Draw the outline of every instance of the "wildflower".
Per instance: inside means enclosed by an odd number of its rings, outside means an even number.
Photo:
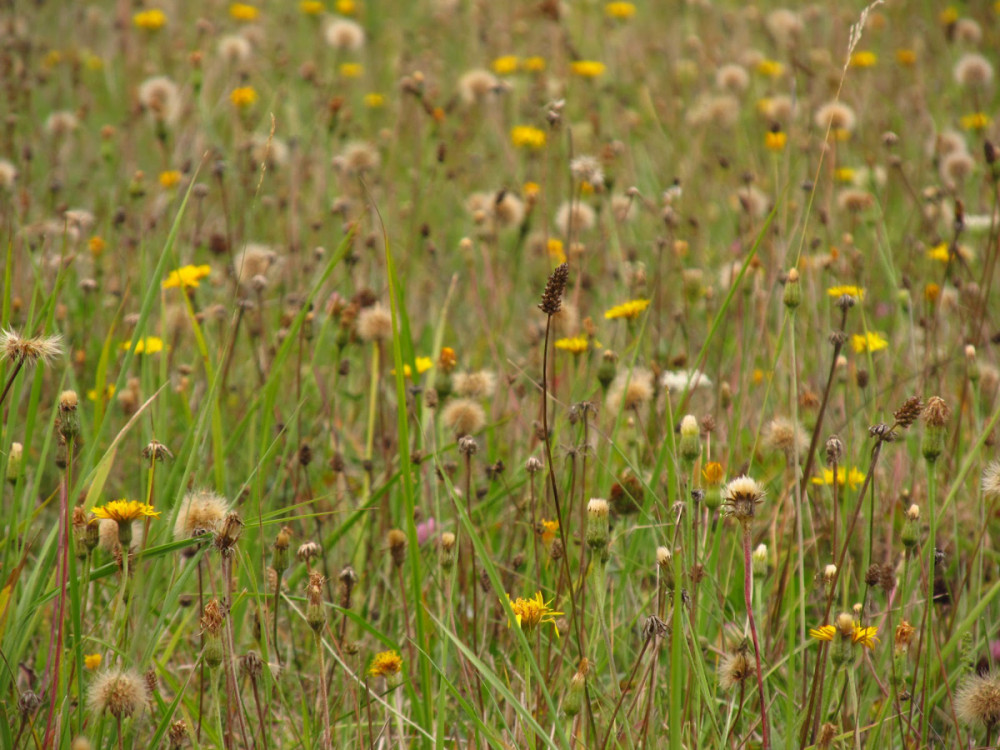
[[[536,150],[543,148],[547,142],[546,133],[541,129],[530,126],[517,126],[511,129],[511,139],[514,146],[520,148],[525,147]]]
[[[610,18],[618,20],[626,20],[632,18],[636,13],[636,7],[632,2],[617,1],[615,2],[610,2],[605,5],[605,14]]]
[[[719,462],[707,462],[702,470],[702,477],[707,486],[719,486],[723,477],[723,468]]]
[[[743,649],[732,653],[727,653],[719,662],[718,670],[720,687],[728,691],[741,684],[752,675],[752,667]]]
[[[810,637],[822,641],[832,641],[837,631],[836,627],[832,625],[823,625],[816,629],[810,629],[809,632]]]
[[[363,341],[386,341],[391,339],[393,335],[393,325],[390,311],[380,304],[376,304],[363,310],[359,315],[357,324],[358,334]]]
[[[765,492],[762,485],[747,475],[743,475],[731,481],[727,484],[723,493],[724,504],[726,508],[726,514],[735,518],[746,526],[755,515],[756,506],[762,502]]]
[[[652,300],[646,299],[636,299],[614,306],[606,311],[603,316],[608,320],[623,318],[632,320],[637,318],[649,305]]]
[[[140,11],[133,15],[133,24],[138,28],[148,31],[156,31],[163,27],[167,22],[167,18],[164,12],[159,9],[154,8],[146,10]]]
[[[548,254],[552,260],[560,264],[567,263],[567,257],[564,250],[564,245],[562,241],[557,238],[549,238],[546,245]]]
[[[654,389],[653,373],[646,369],[637,367],[630,373],[626,371],[622,371],[615,377],[608,390],[607,399],[608,408],[611,413],[616,413],[621,409],[630,410],[639,408],[652,400]]]
[[[363,101],[365,106],[370,109],[375,109],[383,107],[385,103],[384,95],[374,92],[372,92],[365,95]]]
[[[863,647],[873,650],[879,640],[876,636],[879,628],[872,626],[863,627],[855,622],[851,641],[855,644],[859,644]]]
[[[163,289],[174,288],[197,288],[200,284],[200,280],[210,275],[211,269],[209,265],[187,265],[178,269],[171,271],[167,279],[161,285]]]
[[[230,16],[235,20],[243,22],[248,22],[256,20],[259,14],[259,10],[255,6],[245,3],[237,3],[230,4],[229,11]]]
[[[250,86],[236,87],[230,92],[230,101],[236,107],[242,109],[252,106],[257,100],[258,96],[254,88]]]
[[[877,57],[875,53],[865,50],[853,52],[849,60],[850,67],[859,68],[869,68],[874,66],[877,62]]]
[[[389,677],[398,674],[402,667],[403,661],[399,653],[394,650],[377,653],[367,673],[374,677]]]
[[[950,253],[948,243],[942,242],[927,251],[926,255],[928,259],[935,260],[945,263],[948,263],[950,259]]]
[[[561,204],[555,216],[555,223],[560,234],[569,237],[571,230],[577,233],[588,231],[594,226],[596,219],[594,210],[587,204],[574,201]]]
[[[989,732],[1000,722],[1000,675],[994,672],[984,675],[971,675],[967,677],[958,689],[955,696],[955,709],[959,719],[968,724],[981,724],[986,727]]]
[[[449,347],[442,347],[439,356],[439,365],[442,371],[446,373],[450,373],[454,369],[457,364],[457,357],[453,348]]]
[[[779,78],[784,72],[784,65],[777,61],[769,59],[762,59],[756,64],[756,69],[759,74],[766,77],[775,78]]]
[[[538,530],[543,542],[546,546],[552,543],[558,534],[559,528],[559,522],[556,520],[549,521],[542,518],[538,526]]]
[[[102,659],[102,655],[98,652],[93,654],[88,654],[84,655],[84,665],[87,670],[95,670],[100,666]]]
[[[692,370],[669,370],[663,372],[660,379],[660,385],[671,393],[675,392],[680,393],[686,388],[690,390],[694,390],[700,388],[710,388],[713,384],[710,378],[702,373]]]
[[[541,624],[551,623],[557,637],[560,635],[555,621],[557,616],[562,615],[563,612],[554,611],[551,607],[551,603],[545,603],[539,590],[534,597],[527,599],[520,597],[512,601],[508,593],[508,600],[512,609],[517,623],[524,632],[528,633]]]
[[[112,520],[120,524],[147,517],[159,518],[160,512],[154,510],[152,505],[133,500],[122,500],[111,501],[102,506],[93,507],[93,512],[96,518]]]
[[[578,60],[572,62],[570,67],[573,74],[583,78],[596,78],[600,76],[605,72],[606,67],[603,62],[596,61]]]
[[[772,152],[780,152],[785,148],[787,141],[787,135],[784,131],[779,130],[775,131],[768,131],[765,135],[765,147]]]
[[[796,447],[800,456],[805,454],[809,443],[809,438],[802,426],[782,417],[778,417],[769,421],[763,428],[761,436],[763,447],[768,451],[782,453],[790,459],[795,453]]]
[[[176,170],[167,170],[169,171],[164,171],[159,174],[159,180],[160,184],[163,188],[168,189],[175,187],[181,181],[181,173]]]
[[[327,44],[335,49],[355,51],[359,50],[365,45],[365,32],[363,27],[355,21],[344,19],[337,19],[330,22],[324,29],[324,34]]]
[[[583,353],[589,348],[589,342],[587,338],[583,336],[574,336],[576,337],[563,338],[556,340],[554,345],[556,349],[567,351],[576,355]]]
[[[350,174],[359,175],[377,169],[380,164],[380,156],[378,150],[372,145],[366,142],[358,141],[347,144],[339,155],[334,157],[333,164],[336,168],[341,169]]]
[[[987,465],[983,471],[981,481],[981,488],[984,495],[988,498],[995,498],[1000,497],[1000,460],[994,460]]]
[[[519,64],[519,59],[513,55],[507,55],[496,58],[493,62],[492,67],[494,72],[499,75],[509,75],[517,71]]]
[[[133,341],[122,342],[121,349],[127,351],[132,350],[136,354],[153,354],[161,352],[164,348],[164,343],[161,338],[154,336],[148,336],[140,339],[133,345]]]
[[[496,387],[496,376],[493,372],[486,370],[458,373],[454,377],[454,389],[456,394],[461,397],[484,399],[490,398],[494,395]]]
[[[303,14],[315,16],[321,14],[324,10],[324,4],[318,0],[302,0],[299,4],[299,9]]]
[[[839,101],[833,101],[824,105],[817,110],[815,117],[815,124],[821,129],[829,129],[833,131],[845,131],[849,133],[854,129],[856,122],[856,117],[853,109]]]
[[[960,85],[968,87],[986,87],[991,83],[993,76],[993,69],[991,64],[983,55],[968,53],[960,58],[954,68],[954,78]]]
[[[949,6],[940,12],[939,17],[939,21],[942,26],[949,26],[957,22],[959,18],[959,11],[953,6]]]
[[[851,340],[853,349],[856,353],[869,352],[876,352],[888,348],[888,341],[876,332],[869,331],[862,335],[853,335]]]
[[[44,364],[48,363],[62,352],[61,337],[57,335],[46,337],[35,337],[27,338],[12,330],[0,329],[0,361],[9,360],[29,367],[40,361]]]
[[[527,71],[536,73],[545,71],[546,66],[546,62],[544,58],[540,56],[533,56],[526,58],[523,62],[523,68]]]
[[[363,72],[363,67],[360,63],[345,62],[340,65],[339,70],[341,76],[345,78],[357,78],[361,76]]]
[[[917,56],[914,50],[907,48],[896,49],[895,55],[897,63],[905,67],[911,67],[916,64]]]
[[[835,170],[834,177],[838,182],[849,183],[854,181],[855,177],[855,170],[848,167],[842,167]]]
[[[863,287],[852,285],[838,285],[827,288],[827,295],[837,300],[844,295],[853,297],[860,301],[864,300],[865,290]]]
[[[357,11],[356,3],[352,0],[337,0],[335,7],[337,12],[343,15],[352,15]]]
[[[463,398],[450,401],[443,411],[441,417],[444,424],[458,436],[470,435],[479,431],[486,425],[486,415],[482,405],[471,399]]]
[[[423,374],[433,367],[433,361],[431,358],[424,356],[417,356],[415,359],[415,364],[417,375]],[[412,378],[412,370],[409,364],[404,363],[404,378]]]
[[[842,486],[846,483],[852,490],[857,488],[864,480],[865,474],[855,467],[851,467],[848,469],[843,466],[837,466],[837,484]],[[822,469],[822,476],[812,477],[811,482],[817,485],[832,485],[834,481],[833,473],[832,469]]]
[[[87,699],[88,705],[93,712],[99,715],[106,710],[118,720],[142,712],[150,699],[149,691],[145,681],[133,670],[112,669],[99,675],[90,686]]]
[[[976,131],[981,131],[987,128],[992,122],[992,118],[984,112],[975,112],[962,117],[960,121],[962,129]]]
[[[138,88],[138,99],[144,110],[149,113],[158,125],[173,125],[179,117],[181,109],[180,94],[177,85],[170,79],[164,76],[157,76],[146,79]]]

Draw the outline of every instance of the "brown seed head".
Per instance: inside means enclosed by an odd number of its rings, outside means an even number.
[[[966,678],[955,694],[955,708],[958,718],[968,724],[981,724],[991,731],[1000,721],[1000,674],[994,672],[983,676],[977,675],[972,675]]]
[[[221,605],[217,599],[213,599],[206,604],[201,620],[202,631],[211,635],[218,635],[220,631],[225,618]]]
[[[402,531],[398,529],[393,529],[388,532],[387,539],[389,548],[393,561],[396,566],[401,566],[405,561],[406,556],[407,540],[406,534]]]
[[[950,416],[950,409],[942,398],[933,395],[928,401],[923,412],[923,416],[928,425],[934,427],[943,427]]]
[[[902,406],[893,414],[894,418],[897,425],[905,429],[912,425],[918,418],[921,413],[923,405],[920,398],[916,395],[906,400]]]
[[[553,270],[549,277],[544,291],[542,296],[541,303],[537,306],[547,315],[553,315],[559,312],[561,308],[561,299],[569,278],[569,268],[567,263],[562,263]]]

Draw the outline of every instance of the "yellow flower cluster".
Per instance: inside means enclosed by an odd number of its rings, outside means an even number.
[[[976,131],[981,131],[987,128],[992,122],[992,118],[984,112],[975,112],[962,117],[960,121],[962,129]]]
[[[787,134],[782,131],[768,131],[765,135],[765,147],[769,150],[775,152],[780,152],[785,148],[787,141]]]
[[[147,10],[139,11],[133,15],[133,24],[138,28],[150,31],[158,30],[167,24],[167,18],[164,12],[159,9],[153,8]]]
[[[576,336],[574,337],[562,338],[555,341],[555,348],[560,350],[567,351],[573,354],[579,354],[585,352],[589,347],[589,342],[587,338],[583,336]]]
[[[495,73],[499,75],[509,75],[516,72],[519,66],[519,58],[513,55],[504,55],[493,60],[492,67]]]
[[[604,314],[605,319],[611,320],[620,318],[633,319],[637,318],[649,305],[652,300],[646,299],[635,299],[615,306],[606,311]]]
[[[777,61],[769,59],[764,59],[757,62],[756,69],[759,74],[766,77],[775,78],[781,77],[785,69],[783,64]]]
[[[162,288],[197,288],[200,284],[200,280],[210,275],[212,268],[208,265],[187,265],[178,269],[171,271],[167,278],[162,284]]]
[[[179,170],[167,170],[169,171],[164,171],[159,174],[159,180],[160,184],[163,188],[168,189],[175,187],[180,183],[182,175]]]
[[[571,63],[571,71],[574,75],[585,78],[596,78],[600,76],[605,72],[606,66],[601,61],[578,60]]]
[[[318,0],[302,0],[299,5],[300,11],[306,15],[320,15],[324,10],[323,3]]]
[[[516,126],[511,131],[511,139],[514,146],[519,148],[525,147],[537,150],[545,146],[547,139],[546,134],[543,130],[530,126]]]

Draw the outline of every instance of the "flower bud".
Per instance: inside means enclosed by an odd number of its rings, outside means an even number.
[[[594,550],[604,550],[609,544],[609,505],[607,500],[596,498],[592,498],[587,505],[588,522],[586,536],[586,540],[589,547]]]
[[[443,532],[440,537],[440,564],[446,571],[453,567],[455,561],[456,535],[451,532]]]
[[[751,559],[752,572],[755,577],[763,578],[767,576],[769,565],[767,545],[761,544],[752,552]]]
[[[7,460],[6,474],[6,478],[9,483],[15,484],[20,476],[22,466],[23,454],[23,444],[14,441],[11,445]]]
[[[693,462],[701,455],[701,447],[699,438],[700,434],[700,429],[697,420],[694,416],[689,414],[682,419],[680,429],[680,452],[683,459],[689,462]]]
[[[784,289],[783,300],[784,306],[790,310],[795,310],[801,303],[801,286],[797,269],[791,268],[788,273]]]

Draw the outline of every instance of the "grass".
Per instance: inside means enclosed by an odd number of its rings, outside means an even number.
[[[821,4],[793,11],[762,3],[498,3],[422,0],[389,8],[350,0],[293,3],[16,5],[1,23],[5,126],[0,135],[0,226],[3,235],[0,356],[0,747],[283,747],[990,747],[1000,723],[998,528],[996,272],[1000,188],[993,74],[999,15],[993,4]]]

